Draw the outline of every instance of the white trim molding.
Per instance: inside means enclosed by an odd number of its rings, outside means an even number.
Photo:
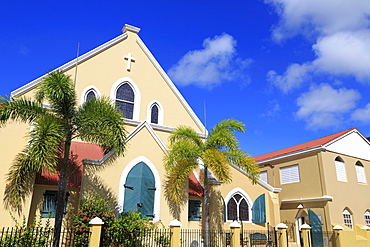
[[[315,202],[323,202],[332,201],[333,199],[333,197],[328,195],[325,195],[321,197],[307,198],[301,198],[297,199],[283,200],[281,202],[282,204],[293,203],[298,203]]]
[[[83,62],[114,45],[126,39],[129,36],[125,33],[107,42],[88,52],[75,59],[72,60],[53,70],[54,71],[60,71],[64,72],[76,66],[77,62],[77,60],[79,64]],[[36,87],[41,81],[47,77],[47,74],[44,74],[44,75],[36,79],[17,89],[11,92],[11,97],[16,97],[27,92],[28,91]]]
[[[157,100],[153,100],[148,104],[147,111],[147,120],[150,124],[154,124],[155,123],[151,123],[151,110],[152,106],[156,105],[158,108],[158,124],[156,125],[163,125],[164,113],[164,109],[161,103]]]
[[[86,87],[85,87],[82,92],[81,95],[80,101],[80,105],[82,105],[86,100],[87,93],[90,91],[93,91],[94,92],[96,97],[99,98],[101,97],[101,94],[97,87],[93,86],[95,85],[90,85]]]
[[[137,85],[131,78],[127,77],[124,77],[119,79],[112,85],[110,93],[110,97],[112,101],[116,102],[116,93],[118,88],[122,85],[126,83],[131,86],[131,87],[134,92],[134,102],[133,119],[131,120],[138,121],[139,121],[140,112],[141,96],[139,89]]]

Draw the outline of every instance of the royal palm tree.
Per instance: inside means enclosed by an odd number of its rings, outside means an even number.
[[[72,140],[76,139],[101,146],[104,153],[115,150],[110,160],[111,161],[124,153],[126,133],[123,122],[121,113],[108,98],[93,98],[88,100],[80,106],[77,101],[77,96],[71,78],[61,72],[57,71],[48,73],[47,77],[36,88],[35,99],[1,97],[0,108],[0,125],[4,125],[10,120],[32,124],[28,138],[29,140],[24,150],[17,155],[7,175],[8,184],[4,197],[5,205],[10,209],[21,210],[23,202],[32,190],[35,174],[45,169],[53,173],[57,173],[59,177],[54,234],[54,246],[59,246],[59,242],[67,187],[69,176],[77,169],[70,150]]]
[[[210,131],[208,138],[204,139],[190,127],[182,126],[176,129],[169,137],[169,149],[167,154],[164,158],[164,163],[167,174],[166,183],[166,192],[168,198],[178,204],[184,203],[183,198],[183,191],[190,174],[193,170],[201,166],[203,167],[204,203],[204,213],[205,247],[210,247],[209,229],[210,223],[209,206],[210,200],[209,179],[209,169],[218,181],[228,183],[232,181],[230,169],[230,164],[233,164],[245,170],[254,184],[259,177],[258,168],[255,161],[247,153],[240,149],[236,138],[233,132],[245,132],[244,124],[234,119],[228,119],[220,122]]]

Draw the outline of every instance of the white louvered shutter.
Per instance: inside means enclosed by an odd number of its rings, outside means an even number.
[[[345,166],[344,162],[336,160],[335,163],[337,179],[338,181],[347,182],[345,167]]]
[[[366,183],[366,179],[365,174],[364,167],[360,165],[356,164],[356,170],[357,178],[359,183]]]
[[[291,165],[293,166],[289,166],[280,168],[281,178],[281,184],[286,184],[291,183],[300,182],[300,178],[299,167],[298,165]]]
[[[263,171],[261,172],[260,173],[260,179],[265,182],[268,183],[268,176],[267,171]]]

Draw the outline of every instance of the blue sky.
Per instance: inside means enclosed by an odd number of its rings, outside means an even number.
[[[284,148],[351,128],[356,126],[366,137],[370,135],[370,0],[250,0],[246,1],[236,0],[203,0],[149,1],[145,0],[127,1],[110,0],[102,1],[16,1],[3,1],[0,11],[0,95],[4,95],[42,75],[49,69],[53,69],[75,58],[78,42],[82,54],[119,35],[124,23],[142,28],[139,35],[174,82],[200,119],[204,120],[204,104],[206,105],[207,119],[206,124],[209,128],[222,119],[234,118],[246,124],[247,132],[238,135],[242,148],[254,156]]]

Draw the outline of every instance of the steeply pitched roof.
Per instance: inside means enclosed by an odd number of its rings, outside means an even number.
[[[98,146],[93,144],[78,142],[72,142],[71,147],[71,154],[76,163],[77,169],[76,171],[72,173],[69,179],[68,183],[68,187],[80,187],[82,178],[83,169],[83,165],[82,160],[86,158],[95,159],[101,159],[103,156],[103,150]],[[36,175],[35,184],[44,185],[48,185],[57,186],[59,179],[58,174],[53,174],[46,170],[44,170]]]
[[[324,137],[314,140],[307,142],[294,146],[283,149],[269,153],[254,157],[257,162],[275,157],[286,154],[293,153],[299,151],[301,151],[312,148],[317,147],[323,146],[350,132],[354,130],[358,130],[356,128],[353,128],[340,132]]]

